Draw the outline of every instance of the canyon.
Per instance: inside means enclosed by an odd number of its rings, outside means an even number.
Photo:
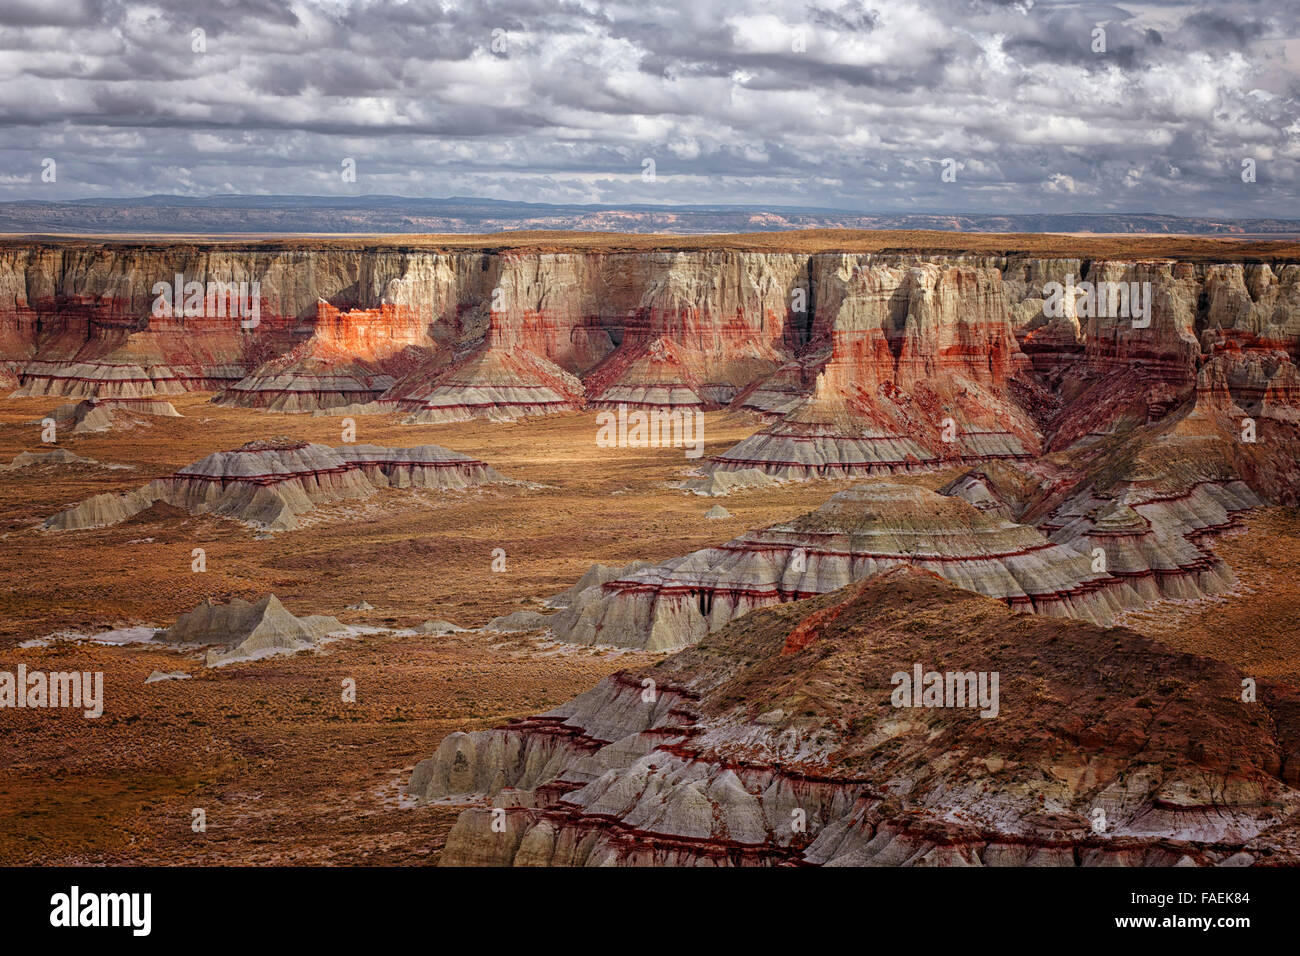
[[[1275,540],[1300,501],[1300,254],[1282,244],[952,237],[903,242],[838,233],[773,238],[516,236],[396,241],[3,241],[0,252],[0,440],[13,455],[4,533],[16,559],[50,573],[83,548],[113,557],[141,586],[110,621],[82,596],[19,601],[16,637],[45,640],[69,619],[120,628],[175,622],[143,647],[106,652],[188,680],[170,696],[291,672],[296,680],[371,654],[384,687],[383,646],[399,647],[415,696],[441,693],[411,662],[446,649],[551,675],[542,708],[519,696],[470,723],[451,711],[400,746],[403,813],[445,820],[443,864],[1138,865],[1299,863],[1294,654],[1268,648],[1266,673],[1239,663],[1265,651],[1214,637],[1181,654],[1171,615],[1251,614],[1261,573],[1238,556]],[[890,707],[889,675],[915,665],[1001,675],[998,714]],[[215,314],[155,316],[153,283],[175,277],[258,288],[257,322]],[[1048,288],[1085,282],[1150,288],[1141,319],[1047,305]],[[632,411],[701,422],[698,444],[600,440],[599,418]],[[189,572],[194,542],[208,549],[212,578]],[[324,569],[367,585],[343,599]],[[122,556],[166,548],[166,566]],[[554,678],[557,659],[586,682]]]

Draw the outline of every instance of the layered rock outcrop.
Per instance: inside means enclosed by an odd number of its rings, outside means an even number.
[[[567,641],[668,651],[691,643],[753,609],[824,593],[897,565],[919,567],[1020,610],[1110,624],[1122,612],[1161,600],[1187,600],[1222,594],[1236,586],[1236,576],[1211,548],[1214,536],[1238,527],[1243,514],[1268,503],[1293,503],[1300,492],[1300,428],[1283,418],[1251,420],[1233,401],[1227,387],[1225,358],[1207,364],[1193,402],[1153,423],[1094,439],[1026,463],[991,460],[958,476],[936,492],[879,478],[832,496],[822,507],[795,520],[747,533],[731,541],[580,589],[561,612],[529,623]],[[717,479],[767,473],[715,470],[707,479],[689,479],[683,487],[704,495],[728,491]]]
[[[416,424],[434,424],[482,418],[498,421],[577,410],[583,406],[585,393],[581,382],[554,363],[529,350],[496,345],[496,335],[490,335],[488,347],[470,352],[446,369],[418,370],[384,396],[384,401],[407,413],[406,422]]]
[[[69,429],[74,434],[92,433],[146,423],[149,418],[160,417],[181,417],[170,402],[152,398],[134,399],[110,399],[91,398],[59,406],[50,413],[58,429]]]
[[[313,649],[327,636],[346,632],[346,628],[336,618],[316,615],[299,618],[288,611],[274,594],[254,604],[235,598],[223,605],[206,600],[191,612],[182,615],[171,627],[156,632],[155,639],[166,643],[204,645],[219,645],[206,651],[204,661],[208,667]]]
[[[804,478],[910,471],[946,462],[1033,457],[1041,440],[1033,420],[1010,399],[1011,378],[1030,367],[1015,338],[1010,306],[998,269],[957,263],[902,263],[871,256],[818,256],[814,264],[812,332],[807,364],[817,367],[811,394],[762,431],[712,461],[713,470],[761,469],[784,477]],[[741,404],[764,413],[786,410],[795,372],[789,366],[780,370],[772,387],[754,389]]]
[[[0,345],[4,359],[21,363],[21,394],[120,397],[144,397],[193,390],[217,390],[235,384],[264,362],[286,353],[313,336],[319,299],[345,306],[359,302],[379,307],[391,285],[405,276],[410,256],[398,253],[332,255],[326,248],[311,251],[199,247],[176,243],[162,245],[77,243],[33,244],[0,249]],[[413,307],[421,330],[443,314],[445,296],[402,296],[394,285],[393,303],[420,302]],[[239,308],[218,290],[227,286],[241,290]],[[171,306],[179,276],[181,309],[159,308],[159,298]],[[195,298],[187,291],[192,283],[200,288]]]
[[[441,865],[1204,865],[1299,861],[1300,701],[1290,689],[1265,685],[1257,702],[1242,702],[1242,675],[1224,664],[1170,652],[1131,631],[1023,615],[916,568],[897,568],[830,594],[752,613],[653,668],[617,674],[557,709],[486,731],[453,734],[414,769],[407,789],[421,801],[488,797],[493,807],[464,810],[447,840]],[[900,691],[920,671],[927,692]]]
[[[324,301],[318,302],[312,337],[286,353],[260,365],[247,376],[224,390],[216,399],[218,404],[258,408],[282,412],[310,412],[376,401],[397,383],[395,375],[419,361],[426,338],[413,309],[385,303],[378,308],[343,312]]]
[[[991,494],[976,476],[966,476],[947,497],[916,486],[876,481],[835,494],[824,506],[793,521],[753,531],[716,548],[706,549],[584,589],[565,610],[539,623],[563,641],[668,650],[690,644],[753,609],[833,591],[888,568],[905,565],[932,571],[957,585],[999,599],[1016,609],[1106,623],[1122,610],[1163,598],[1190,598],[1221,593],[1236,584],[1232,571],[1209,551],[1204,536],[1233,526],[1236,514],[1260,505],[1260,500],[1242,481],[1196,482],[1183,494],[1126,490],[1111,498],[1084,491],[1064,504],[1040,528],[1014,522],[1008,512],[979,507]]]
[[[397,449],[355,444],[338,448],[285,439],[251,442],[231,451],[219,452],[132,492],[99,495],[46,519],[44,529],[61,531],[94,528],[121,523],[160,501],[193,514],[220,514],[271,532],[299,528],[301,518],[322,506],[371,497],[380,487],[458,489],[506,480],[486,463],[436,445]]]
[[[1232,352],[1234,398],[1283,416],[1294,413],[1300,334],[1300,266],[1288,262],[1210,263],[1163,260],[1089,260],[1012,255],[788,253],[712,249],[638,252],[440,251],[385,249],[145,246],[35,243],[0,250],[0,362],[19,369],[20,393],[145,397],[193,389],[222,389],[219,401],[283,411],[402,411],[412,422],[507,418],[587,407],[635,406],[710,409],[730,404],[768,419],[763,430],[710,462],[714,470],[760,469],[785,478],[890,473],[951,463],[1019,460],[1160,420],[1193,399],[1201,365]],[[210,314],[201,296],[198,315],[156,316],[154,285],[196,282],[257,284],[258,321]],[[1077,289],[1102,283],[1137,292],[1130,315],[1073,295],[1052,315],[1048,284]]]

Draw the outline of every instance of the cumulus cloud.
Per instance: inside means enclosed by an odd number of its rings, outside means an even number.
[[[470,195],[541,202],[774,204],[880,211],[1034,212],[1076,203],[1081,211],[1153,211],[1188,214],[1298,216],[1296,163],[1300,156],[1300,10],[1288,2],[1113,3],[969,0],[773,0],[763,3],[685,0],[648,5],[635,0],[207,0],[199,6],[185,0],[11,0],[0,9],[0,199],[49,199],[156,194]],[[1241,159],[1256,159],[1258,180],[1243,189]],[[58,159],[57,181],[41,180],[43,157]],[[941,178],[943,158],[956,160],[956,181]],[[340,176],[344,158],[356,159],[355,182]],[[645,158],[656,160],[653,182],[640,175]]]

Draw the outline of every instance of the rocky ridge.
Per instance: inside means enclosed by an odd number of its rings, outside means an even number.
[[[216,453],[127,494],[101,494],[46,519],[43,528],[55,531],[79,530],[118,524],[160,501],[193,514],[220,514],[268,531],[290,530],[300,526],[300,518],[321,506],[368,498],[381,487],[457,489],[507,480],[484,462],[432,444],[410,448],[384,448],[368,445],[349,445],[337,448],[286,439],[250,442],[234,450]]]
[[[1258,419],[1252,441],[1242,441],[1241,424],[1247,418],[1215,371],[1225,364],[1218,358],[1203,370],[1192,402],[1154,422],[1086,440],[1026,463],[993,459],[963,473],[934,493],[919,485],[875,479],[832,496],[823,506],[790,522],[748,532],[728,542],[578,589],[562,612],[526,622],[564,641],[664,650],[683,647],[756,608],[823,594],[897,565],[920,567],[1017,609],[1107,624],[1122,612],[1161,600],[1188,600],[1223,594],[1236,586],[1236,575],[1212,551],[1213,536],[1239,528],[1243,515],[1265,504],[1294,502],[1300,489],[1300,465],[1294,452],[1300,434],[1288,418]],[[704,495],[729,492],[717,479],[764,472],[714,471],[705,479],[689,479],[683,487]]]
[[[619,673],[557,709],[486,731],[451,734],[413,772],[407,789],[422,802],[486,797],[495,809],[467,808],[448,837],[442,865],[1232,865],[1297,862],[1300,842],[1294,819],[1300,804],[1300,702],[1289,688],[1261,687],[1258,702],[1243,702],[1242,674],[1214,661],[1170,652],[1130,631],[1017,613],[917,568],[896,568],[826,595],[752,613],[646,671]],[[896,689],[917,667],[928,673],[997,674],[996,706],[928,706]]]

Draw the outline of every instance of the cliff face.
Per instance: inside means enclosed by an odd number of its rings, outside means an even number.
[[[1037,452],[1041,437],[1029,414],[1010,400],[1011,379],[1031,366],[1017,344],[1007,290],[996,267],[939,257],[934,262],[904,257],[821,255],[810,261],[810,293],[814,303],[808,343],[797,361],[744,397],[742,405],[780,419],[715,460],[715,470],[759,469],[789,478],[909,470],[940,462],[1027,457]]]
[[[221,400],[288,412],[383,402],[427,422],[469,416],[506,417],[587,406],[716,408],[732,402],[771,418],[773,427],[724,456],[716,466],[799,474],[906,469],[940,461],[1027,457],[1115,427],[1155,420],[1192,396],[1199,369],[1213,355],[1232,355],[1226,385],[1238,402],[1294,405],[1293,367],[1300,341],[1300,266],[1288,263],[1222,264],[934,254],[805,254],[727,251],[583,252],[240,249],[86,244],[0,249],[0,366],[14,370],[25,393],[135,397],[194,389],[227,389]],[[198,308],[157,315],[155,284],[243,283],[256,317],[216,315],[201,295]],[[1102,281],[1133,290],[1144,315],[1103,314],[1080,305],[1052,315],[1049,283],[1084,288]]]
[[[569,409],[584,405],[715,408],[731,401],[740,391],[792,359],[803,338],[791,324],[793,291],[801,281],[804,258],[791,255],[662,252],[638,254],[506,254],[478,258],[487,283],[478,306],[462,313],[458,325],[458,344],[470,349],[464,356],[435,355],[427,368],[409,377],[387,396],[422,421],[441,421],[472,416],[503,417]]]
[[[445,365],[467,348],[524,353],[568,374],[585,375],[605,363],[594,379],[621,390],[611,401],[650,396],[685,384],[697,394],[691,403],[717,405],[792,355],[800,336],[786,331],[790,292],[805,264],[801,257],[737,253],[558,254],[466,253],[198,251],[177,247],[149,250],[89,246],[6,250],[0,258],[0,359],[37,365],[23,378],[30,391],[96,395],[114,375],[109,366],[138,366],[149,379],[173,382],[178,366],[213,373],[196,382],[179,381],[167,390],[228,385],[309,340],[360,360],[384,360],[410,346]],[[226,316],[159,317],[152,314],[155,282],[174,283],[179,274],[186,282],[259,283],[258,326],[246,329]],[[662,342],[680,359],[664,364]]]
[[[956,372],[984,385],[1004,385],[1016,365],[1026,365],[1014,337],[1009,291],[998,268],[981,262],[973,264],[939,258],[932,261],[908,261],[898,257],[821,255],[811,262],[816,306],[812,326],[812,341],[833,351],[825,369],[834,385],[856,384],[867,387],[890,382],[905,388],[944,372]]]

